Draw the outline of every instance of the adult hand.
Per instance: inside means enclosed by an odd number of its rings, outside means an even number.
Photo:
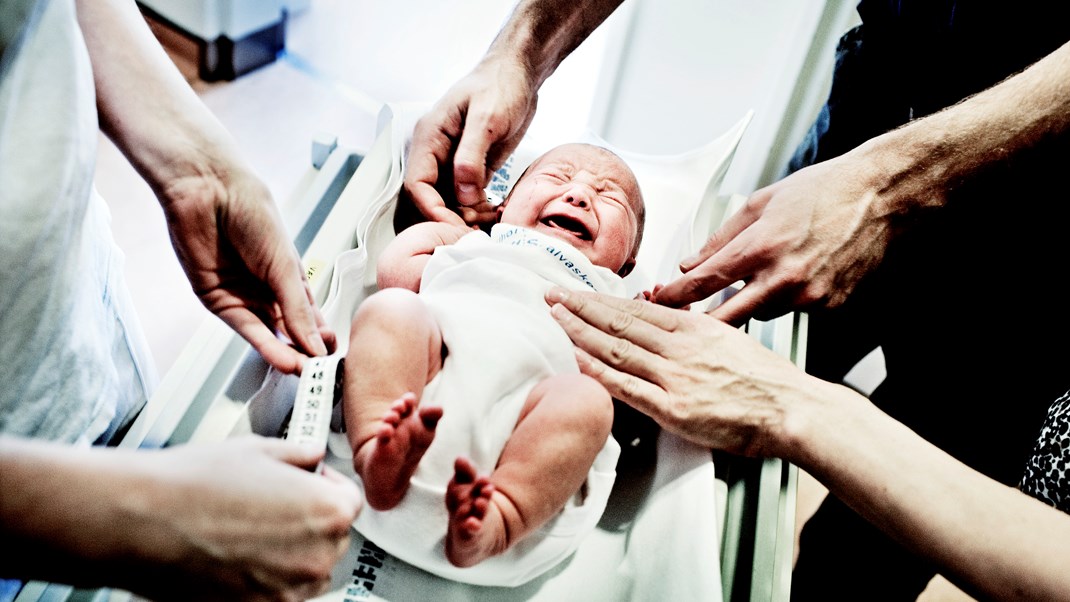
[[[747,456],[779,455],[789,403],[821,402],[815,397],[820,383],[740,330],[708,315],[665,307],[639,300],[628,300],[591,293],[554,288],[546,296],[552,314],[577,346],[576,356],[581,371],[602,383],[613,396],[650,416],[665,429],[698,444]]]
[[[83,450],[53,442],[0,436],[0,467],[6,489],[0,504],[0,536],[21,552],[5,560],[4,575],[91,587],[117,587],[157,600],[303,600],[321,593],[329,583],[334,565],[347,552],[351,526],[363,500],[355,482],[332,470],[312,474],[325,451],[281,440],[250,436],[209,444],[182,445],[159,450],[92,447]]]
[[[129,570],[130,589],[160,600],[303,600],[320,594],[329,586],[332,569],[348,550],[350,527],[361,507],[361,497],[355,482],[328,468],[321,475],[309,472],[322,458],[323,452],[284,441],[250,436],[217,443],[180,446],[157,452],[137,451],[125,470],[137,480],[139,495],[146,505],[127,518],[129,531],[146,549],[145,556],[165,561],[164,566],[148,570]]]
[[[879,193],[868,175],[870,166],[853,153],[799,171],[778,182],[754,193],[740,211],[730,217],[695,256],[685,259],[680,266],[685,275],[665,285],[656,296],[657,303],[677,307],[701,300],[741,280],[745,287],[709,313],[714,317],[739,326],[749,318],[770,319],[791,310],[838,307],[846,300],[862,278],[880,264],[892,235],[892,215],[884,210]]]
[[[472,72],[454,85],[416,125],[408,156],[402,198],[410,201],[426,220],[474,225],[492,223],[496,218],[496,208],[487,202],[484,190],[495,170],[499,168],[515,149],[526,131],[536,111],[538,88],[527,68],[513,58],[491,53]]]
[[[326,354],[335,344],[335,336],[326,326],[313,298],[296,250],[287,238],[280,217],[269,192],[261,181],[242,169],[219,171],[211,177],[183,177],[169,183],[163,193],[163,205],[173,246],[194,290],[204,305],[247,340],[275,368],[286,373],[298,373],[306,357]],[[279,339],[277,331],[296,344],[296,349]]]

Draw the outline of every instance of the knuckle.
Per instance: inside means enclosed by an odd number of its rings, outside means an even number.
[[[835,308],[844,304],[852,291],[841,289],[834,294],[828,297],[827,305],[831,308]]]
[[[582,295],[576,294],[569,294],[565,303],[566,307],[575,314],[579,315],[586,309],[587,303],[586,299]]]
[[[722,246],[723,239],[723,235],[718,232],[714,232],[701,247],[701,252],[708,255],[714,249]]]
[[[799,304],[803,306],[814,306],[819,304],[826,299],[824,287],[816,283],[811,283],[803,287],[798,299]],[[835,306],[835,299],[830,299],[829,307]]]
[[[772,293],[781,292],[796,292],[800,294],[812,284],[807,279],[798,269],[783,269],[774,271],[771,270],[765,273],[764,278],[758,280],[762,287]]]
[[[681,400],[677,399],[673,399],[666,405],[665,414],[665,418],[670,424],[675,425],[686,424],[690,414],[688,405]]]
[[[780,275],[785,287],[799,288],[808,287],[817,282],[811,275],[807,265],[802,262],[789,265],[789,268]]]
[[[614,315],[609,325],[610,331],[615,334],[619,334],[625,332],[634,323],[635,317],[634,313],[621,312]]]
[[[706,275],[700,275],[692,281],[688,283],[688,292],[692,297],[704,294],[706,290],[714,279],[721,276],[718,274],[710,274]]]
[[[512,125],[511,120],[508,115],[497,113],[484,113],[479,116],[484,125],[484,128],[489,136],[501,138],[505,137]]]
[[[632,375],[626,375],[622,380],[620,384],[620,388],[622,396],[628,399],[633,399],[639,394],[639,379]]]
[[[598,361],[594,360],[585,354],[581,354],[577,358],[581,372],[597,380],[601,378],[605,375],[606,369],[605,365]]]
[[[685,318],[688,319],[694,319],[694,317],[689,311],[682,314],[677,312],[673,312],[667,315],[663,320],[662,328],[667,332],[672,333],[682,329],[686,324]]]
[[[626,362],[630,357],[632,353],[632,343],[624,339],[616,339],[610,348],[609,353],[609,361],[615,366],[620,366]]]
[[[641,319],[650,306],[649,301],[634,299],[628,299],[622,306],[622,310],[635,317]]]
[[[698,276],[684,282],[683,289],[685,298],[690,299],[698,298],[703,295],[707,284],[708,277],[704,276]]]

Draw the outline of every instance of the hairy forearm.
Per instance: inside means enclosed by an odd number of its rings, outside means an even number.
[[[522,0],[516,7],[511,17],[495,39],[487,54],[488,61],[503,58],[520,61],[526,68],[536,90],[546,80],[569,54],[620,5],[623,0],[598,0],[583,2],[564,0]]]
[[[889,215],[912,216],[922,209],[945,206],[951,191],[974,176],[1007,162],[1020,153],[1057,137],[1070,135],[1070,42],[1025,70],[984,91],[946,109],[871,140],[844,156],[849,161],[853,160],[870,175],[876,194],[876,210]]]
[[[233,166],[242,164],[234,141],[189,86],[152,34],[133,0],[78,0],[78,15],[93,67],[101,129],[118,147],[164,202],[168,200],[170,187],[186,178],[206,178],[225,182]]]
[[[1070,599],[1070,576],[1065,569],[1066,558],[1070,558],[1070,517],[1014,489],[982,475],[932,445],[846,387],[822,384],[829,403],[795,412],[790,420],[792,435],[785,443],[783,455],[820,480],[830,491],[864,517],[914,552],[934,562],[944,575],[968,591],[990,599],[1022,599],[1053,600]]]

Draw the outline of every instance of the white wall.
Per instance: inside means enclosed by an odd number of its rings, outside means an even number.
[[[672,154],[690,150],[714,139],[752,109],[756,111],[722,190],[747,194],[773,179],[812,120],[827,92],[835,42],[857,17],[852,1],[838,0],[630,0],[635,14],[625,42],[621,44],[618,76],[603,89],[593,110],[593,121],[607,140],[621,147],[645,153]]]

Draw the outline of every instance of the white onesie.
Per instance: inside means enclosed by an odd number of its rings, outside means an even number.
[[[434,439],[413,477],[408,491],[398,507],[381,512],[365,506],[354,525],[363,535],[394,556],[444,578],[480,585],[515,586],[530,580],[561,562],[576,549],[584,536],[594,529],[605,507],[614,479],[620,448],[611,436],[591,467],[585,486],[556,517],[505,552],[469,568],[454,567],[445,557],[444,546],[448,517],[443,499],[457,456],[469,457],[481,472],[491,472],[515,427],[521,409],[534,385],[552,375],[578,372],[571,341],[550,314],[543,295],[553,286],[624,296],[623,280],[609,269],[593,265],[582,253],[561,240],[525,228],[503,224],[493,226],[491,235],[475,231],[452,245],[437,248],[424,270],[420,295],[437,319],[448,353],[440,373],[426,386],[421,403],[439,404],[445,409]]]

